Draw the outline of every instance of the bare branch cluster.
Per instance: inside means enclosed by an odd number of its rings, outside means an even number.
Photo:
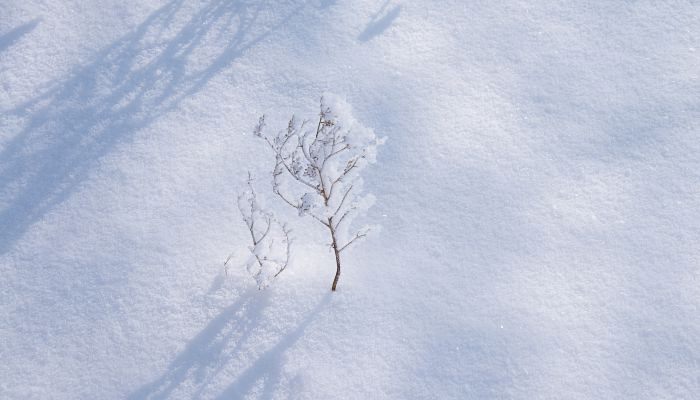
[[[344,128],[335,112],[321,98],[318,118],[312,122],[308,120],[298,121],[294,116],[289,120],[286,128],[273,136],[269,136],[264,133],[266,123],[265,116],[261,117],[253,133],[265,141],[275,156],[275,165],[272,172],[273,192],[284,202],[297,210],[300,216],[308,215],[327,228],[331,237],[331,245],[336,257],[336,274],[332,288],[335,291],[340,272],[340,253],[358,240],[364,238],[368,232],[367,228],[360,230],[351,235],[346,235],[352,217],[361,205],[364,198],[360,196],[361,182],[358,172],[369,163],[374,161],[373,157],[376,146],[382,143],[369,129],[359,126],[355,131],[351,128]]]
[[[246,265],[247,270],[255,280],[259,289],[263,289],[269,285],[271,281],[282,273],[289,264],[291,240],[290,235],[291,231],[286,225],[278,221],[272,213],[262,208],[257,199],[257,194],[252,184],[252,179],[249,173],[247,189],[238,196],[238,208],[251,236],[252,244],[249,248],[250,256]],[[230,255],[224,264],[226,266],[232,257]]]

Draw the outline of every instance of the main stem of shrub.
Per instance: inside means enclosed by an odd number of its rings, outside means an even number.
[[[330,217],[328,221],[328,225],[330,232],[332,240],[332,247],[335,255],[336,263],[336,271],[331,290],[335,292],[338,283],[341,271],[340,256],[340,250],[339,250],[335,232],[335,229],[333,228],[332,217]]]

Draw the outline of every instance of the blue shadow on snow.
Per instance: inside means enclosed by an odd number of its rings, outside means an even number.
[[[29,33],[34,30],[41,20],[42,19],[36,19],[26,23],[15,28],[4,34],[0,35],[0,52],[2,52],[10,47],[18,41],[25,35]]]
[[[252,0],[216,0],[203,2],[186,21],[181,15],[184,0],[172,0],[153,13],[140,25],[96,54],[92,62],[77,69],[68,78],[54,84],[36,97],[3,114],[11,119],[27,120],[26,124],[0,150],[0,254],[6,253],[31,225],[42,219],[44,215],[67,198],[114,146],[127,141],[139,130],[148,126],[166,113],[176,110],[183,100],[198,93],[212,78],[227,68],[246,51],[276,30],[301,9],[298,5],[283,18],[272,21],[264,20],[266,3]],[[0,48],[8,46],[35,27],[38,20],[24,25],[0,37]]]
[[[366,42],[381,34],[387,29],[388,29],[400,13],[402,6],[398,5],[386,11],[390,2],[387,0],[377,13],[373,16],[371,20],[357,39],[362,42]]]
[[[222,375],[223,370],[229,367],[232,361],[240,359],[247,343],[260,327],[259,319],[268,302],[267,293],[251,289],[231,305],[227,307],[191,340],[180,354],[176,356],[167,369],[160,377],[138,389],[128,396],[128,400],[138,400],[145,399],[160,400],[170,398],[179,387],[194,387],[194,392],[190,394],[192,398],[200,398],[205,392],[213,381]],[[271,399],[280,385],[284,353],[302,337],[306,329],[329,302],[332,294],[327,292],[318,303],[292,330],[281,336],[277,343],[254,360],[248,367],[236,373],[236,379],[215,398],[220,400],[242,398],[246,395],[260,388],[258,384],[262,385],[260,399]]]

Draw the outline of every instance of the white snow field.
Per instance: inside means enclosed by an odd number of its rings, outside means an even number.
[[[700,2],[687,1],[248,0],[3,0],[0,4],[0,399],[698,399],[700,395]],[[272,130],[284,128],[288,116],[317,118],[319,96],[327,90],[346,99],[360,122],[388,140],[379,150],[378,163],[364,170],[365,188],[377,201],[361,222],[382,224],[382,230],[345,253],[338,292],[329,292],[335,266],[322,225],[297,217],[266,190],[275,158],[251,132],[263,112]],[[249,237],[235,204],[250,169],[258,178],[259,191],[294,224],[293,262],[268,289],[260,292],[244,268]],[[232,251],[235,258],[226,276],[222,263]]]

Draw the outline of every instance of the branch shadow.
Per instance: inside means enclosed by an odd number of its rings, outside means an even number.
[[[27,125],[0,149],[0,233],[0,254],[4,254],[30,227],[50,210],[70,196],[78,184],[85,180],[100,158],[160,117],[178,108],[182,101],[198,92],[215,76],[226,69],[248,49],[255,45],[280,27],[303,7],[298,5],[281,18],[270,21],[269,13],[263,12],[268,3],[250,0],[229,1],[225,0],[206,1],[192,11],[182,8],[187,3],[182,0],[172,0],[148,16],[142,24],[98,53],[91,62],[77,69],[65,79],[52,85],[41,94],[4,114],[15,119],[25,119]],[[11,31],[5,43],[36,26],[35,22]]]
[[[238,340],[237,344],[233,351],[237,351],[247,339],[254,327],[254,322],[250,320],[261,313],[267,305],[267,296],[255,296],[256,292],[251,289],[222,311],[186,345],[185,349],[171,362],[166,371],[157,379],[143,386],[128,396],[129,400],[144,399],[163,399],[167,398],[192,375],[202,380],[211,366],[225,364],[223,357],[223,351],[228,343],[233,340]]]
[[[191,398],[200,398],[226,367],[230,367],[231,362],[242,355],[244,348],[261,324],[261,316],[269,301],[267,293],[251,289],[209,322],[207,326],[190,341],[185,348],[171,363],[165,372],[157,379],[142,386],[127,397],[129,400],[170,398],[177,389],[188,387],[192,389]],[[283,335],[275,345],[260,356],[249,366],[237,375],[236,380],[215,398],[220,399],[241,398],[256,388],[256,383],[263,379],[263,392],[261,398],[270,399],[280,385],[284,352],[302,337],[305,330],[329,301],[331,297],[329,292],[319,302],[302,320],[294,329]]]
[[[372,18],[363,31],[358,37],[357,39],[362,42],[366,42],[379,35],[392,25],[394,21],[399,15],[402,8],[402,5],[397,5],[387,11],[390,1],[387,0],[377,13],[374,14]]]
[[[289,332],[274,346],[268,350],[242,372],[238,376],[224,391],[217,396],[215,400],[224,400],[241,398],[256,389],[256,384],[262,380],[262,392],[259,398],[268,400],[273,398],[274,393],[280,385],[284,354],[290,348],[302,337],[307,327],[314,321],[316,316],[326,307],[332,298],[332,294],[328,291],[319,302],[303,319],[294,329]]]
[[[42,19],[38,18],[31,21],[21,25],[15,28],[4,34],[0,35],[0,52],[4,51],[13,45],[18,41],[24,36],[34,30],[41,21]]]

